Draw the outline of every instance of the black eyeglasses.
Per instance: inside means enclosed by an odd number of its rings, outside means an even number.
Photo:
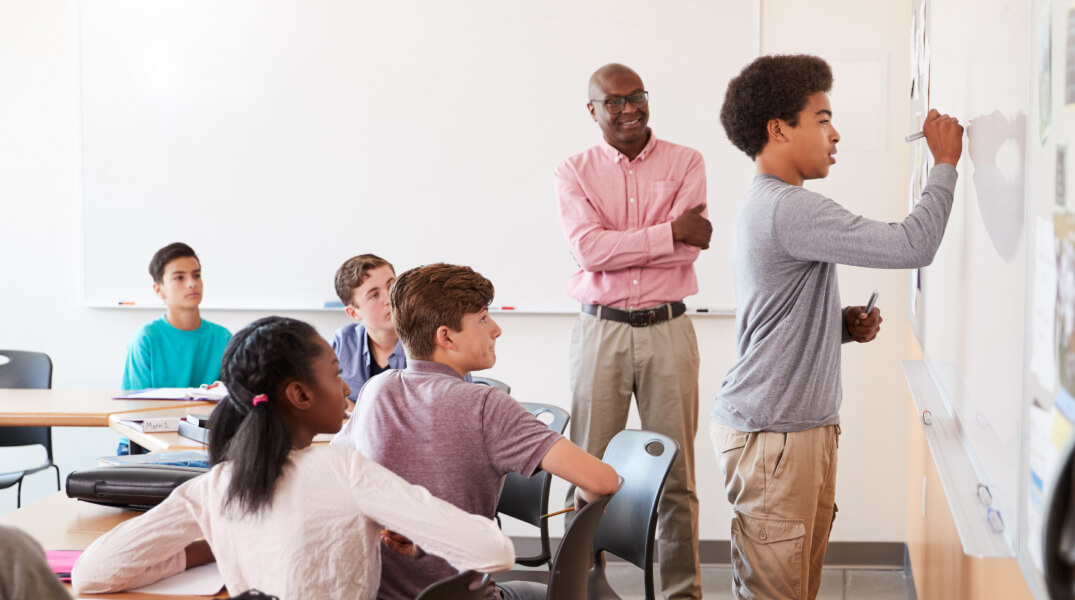
[[[648,105],[648,91],[642,91],[625,96],[619,96],[607,99],[591,99],[591,103],[603,103],[607,111],[611,114],[619,114],[624,108],[628,100],[634,107],[639,108]]]

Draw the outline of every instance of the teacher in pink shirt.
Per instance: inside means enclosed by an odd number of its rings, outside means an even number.
[[[693,262],[709,244],[713,228],[706,215],[705,165],[700,152],[658,139],[648,127],[649,97],[638,74],[622,64],[608,64],[595,71],[589,82],[588,111],[603,133],[603,142],[562,162],[554,177],[562,228],[579,269],[569,280],[565,291],[583,305],[570,344],[572,401],[571,440],[600,458],[612,437],[625,428],[632,394],[636,399],[643,428],[670,436],[679,443],[679,454],[668,477],[659,509],[657,550],[664,598],[701,598],[698,550],[698,506],[694,470],[694,439],[697,431],[699,354],[693,325],[685,314],[684,298],[699,291]]]

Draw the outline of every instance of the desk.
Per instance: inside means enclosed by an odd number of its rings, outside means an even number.
[[[38,541],[46,550],[83,550],[99,537],[119,524],[142,513],[87,503],[68,498],[64,493],[58,492],[8,514],[0,515],[0,524],[17,527],[25,531]],[[204,596],[176,596],[151,594],[119,593],[87,596],[91,598],[137,600],[176,600],[190,598],[208,598]],[[227,598],[228,594],[223,592],[212,598]]]
[[[179,407],[197,407],[203,411],[214,403],[206,402],[155,400],[112,400],[113,391],[11,389],[0,389],[0,426],[54,426],[77,427],[109,427],[109,415],[140,411],[152,411],[173,409]]]
[[[182,417],[191,412],[202,414],[210,413],[216,403],[196,402],[187,402],[182,406],[156,410],[150,412],[138,411],[127,413],[113,414],[108,417],[108,426],[121,435],[129,438],[131,442],[141,447],[148,452],[192,450],[200,450],[208,447],[196,441],[180,435],[176,432],[145,433],[131,428],[121,423],[120,420],[136,419],[145,416],[177,416]],[[313,439],[313,444],[329,443],[335,434],[318,434]]]
[[[198,402],[187,402],[183,406],[167,408],[150,411],[137,411],[126,413],[118,413],[108,416],[107,425],[122,436],[129,438],[132,443],[136,444],[148,452],[187,450],[200,450],[206,448],[204,444],[192,439],[179,435],[177,431],[167,432],[147,433],[136,430],[124,425],[119,421],[143,418],[149,416],[173,416],[184,417],[191,412],[202,414],[210,413],[216,403]]]

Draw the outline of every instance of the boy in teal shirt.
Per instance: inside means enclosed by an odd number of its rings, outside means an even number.
[[[200,263],[192,247],[177,241],[155,252],[149,266],[154,292],[165,301],[166,311],[163,316],[144,326],[130,342],[122,384],[124,390],[166,387],[193,387],[214,382],[219,378],[221,358],[231,335],[224,327],[201,319],[199,310],[203,286]]]

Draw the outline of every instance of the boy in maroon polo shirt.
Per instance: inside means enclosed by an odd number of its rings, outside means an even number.
[[[409,356],[407,368],[371,379],[359,394],[353,416],[332,442],[353,447],[415,485],[423,485],[433,494],[469,512],[493,518],[505,475],[513,471],[529,477],[540,468],[577,485],[581,503],[616,491],[619,479],[614,470],[550,429],[499,388],[465,382],[465,373],[491,368],[496,362],[495,342],[501,331],[487,310],[493,298],[493,284],[470,268],[436,263],[401,273],[391,291],[392,318]],[[414,552],[405,540],[389,539],[395,552],[382,549],[382,576],[378,599],[414,598],[426,586],[457,571],[437,556],[406,557]],[[544,598],[544,587],[526,582],[509,582],[491,589],[492,598]]]

